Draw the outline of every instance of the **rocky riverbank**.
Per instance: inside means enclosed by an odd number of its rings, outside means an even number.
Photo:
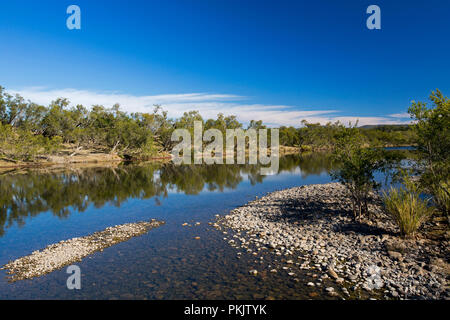
[[[144,234],[151,230],[164,224],[164,222],[152,220],[147,222],[132,223],[110,227],[104,230],[85,237],[75,238],[57,243],[49,246],[41,251],[36,251],[29,255],[10,262],[1,268],[0,270],[7,270],[7,273],[11,275],[10,279],[11,283],[20,280],[30,279],[44,275],[67,266],[84,258],[96,252]]]
[[[337,183],[320,185],[311,185],[274,192],[234,210],[224,217],[219,217],[215,227],[225,232],[232,228],[233,234],[232,238],[228,235],[227,240],[233,247],[246,250],[255,256],[264,249],[280,257],[280,266],[267,266],[274,272],[286,269],[291,277],[301,269],[319,273],[318,281],[306,284],[313,287],[332,280],[332,285],[319,289],[332,296],[344,298],[357,298],[363,296],[390,299],[450,299],[449,278],[449,240],[448,235],[442,239],[432,239],[423,233],[414,240],[404,240],[398,236],[396,226],[384,212],[380,198],[373,193],[369,207],[372,217],[359,223],[353,221],[349,196],[344,187]],[[250,270],[251,275],[257,276],[258,270]]]

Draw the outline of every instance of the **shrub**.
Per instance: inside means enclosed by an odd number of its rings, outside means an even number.
[[[9,125],[4,125],[0,124],[0,156],[8,160],[15,161],[19,160],[24,161],[31,161],[40,156],[51,154],[58,150],[61,146],[62,140],[58,135],[50,139],[41,135],[35,135],[30,131],[23,129],[17,129],[13,128]]]
[[[364,214],[369,215],[368,204],[370,193],[378,189],[379,185],[374,178],[374,172],[388,169],[388,158],[385,151],[375,148],[365,148],[363,138],[360,132],[355,125],[354,127],[341,127],[340,132],[336,134],[336,145],[333,154],[334,160],[339,164],[339,168],[331,171],[331,177],[344,185],[348,191],[351,197],[353,214],[355,219],[361,219]]]
[[[450,99],[446,98],[438,89],[429,96],[433,104],[430,108],[426,103],[418,102],[414,102],[408,111],[414,121],[413,128],[416,134],[416,138],[418,158],[416,168],[420,176],[420,182],[425,191],[432,195],[434,202],[442,213],[448,215],[450,198],[449,184],[450,180]]]
[[[408,178],[404,177],[405,188],[400,188],[398,189],[391,187],[389,193],[383,192],[383,199],[386,210],[393,218],[400,230],[401,236],[413,236],[423,223],[430,217],[434,210],[435,209],[428,205],[430,199],[422,199],[420,196],[420,192],[418,186]]]

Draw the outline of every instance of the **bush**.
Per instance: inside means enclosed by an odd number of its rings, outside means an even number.
[[[339,165],[339,169],[331,171],[331,177],[344,185],[348,191],[351,197],[353,214],[355,219],[361,219],[364,214],[369,215],[368,204],[370,193],[378,189],[379,185],[374,178],[374,172],[378,171],[382,171],[388,168],[388,157],[385,151],[375,148],[365,148],[363,138],[360,132],[355,125],[354,127],[341,127],[340,132],[335,135],[336,145],[333,154],[334,159]]]
[[[0,156],[6,160],[17,161],[17,160],[24,161],[33,161],[36,157],[51,154],[58,150],[61,147],[62,137],[56,136],[50,139],[41,135],[35,135],[28,130],[12,128],[10,125],[4,125],[0,124]]]
[[[449,210],[450,194],[449,186],[450,176],[450,99],[446,98],[438,89],[429,96],[433,105],[429,107],[426,103],[418,102],[414,102],[408,111],[414,121],[413,128],[417,137],[417,151],[419,160],[417,162],[416,169],[420,176],[420,182],[424,190],[433,196],[434,202],[442,213],[448,215]]]
[[[313,146],[305,145],[301,145],[300,148],[302,152],[311,152],[313,148],[311,147]]]
[[[401,236],[413,236],[423,223],[430,217],[434,210],[433,208],[428,205],[430,199],[422,199],[420,196],[420,191],[416,184],[406,177],[404,177],[405,188],[398,189],[391,187],[389,193],[383,192],[383,199],[386,210],[394,219],[400,230]]]

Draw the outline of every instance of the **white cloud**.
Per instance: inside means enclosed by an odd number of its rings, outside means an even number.
[[[408,119],[410,118],[410,114],[406,113],[396,113],[398,114],[393,114],[389,115],[389,117],[403,119]]]
[[[339,111],[335,110],[298,110],[299,108],[293,106],[279,105],[250,104],[244,103],[248,98],[236,95],[224,94],[197,93],[156,95],[148,96],[138,96],[112,92],[96,92],[87,90],[67,89],[49,89],[42,87],[32,87],[19,90],[9,90],[10,93],[16,93],[32,101],[43,105],[47,105],[56,98],[63,97],[69,99],[73,105],[81,104],[87,107],[94,105],[103,105],[108,108],[117,103],[121,104],[122,110],[129,112],[151,112],[156,104],[161,104],[171,117],[180,117],[185,111],[198,110],[204,118],[215,118],[219,112],[228,115],[236,115],[241,122],[247,123],[251,120],[261,120],[268,125],[275,126],[285,125],[298,127],[303,119],[309,122],[324,124],[328,122],[340,121],[346,124],[350,121],[354,123],[359,119],[359,125],[380,124],[392,124],[407,123],[403,114],[395,114],[382,117],[370,117],[344,116],[338,115]]]

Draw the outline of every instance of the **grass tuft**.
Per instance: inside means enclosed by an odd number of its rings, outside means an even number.
[[[423,223],[430,217],[434,210],[434,208],[428,206],[429,199],[420,199],[420,193],[415,190],[411,190],[407,187],[406,189],[396,189],[391,187],[389,193],[383,192],[383,199],[386,210],[393,218],[398,226],[403,237],[409,236],[413,236]]]

